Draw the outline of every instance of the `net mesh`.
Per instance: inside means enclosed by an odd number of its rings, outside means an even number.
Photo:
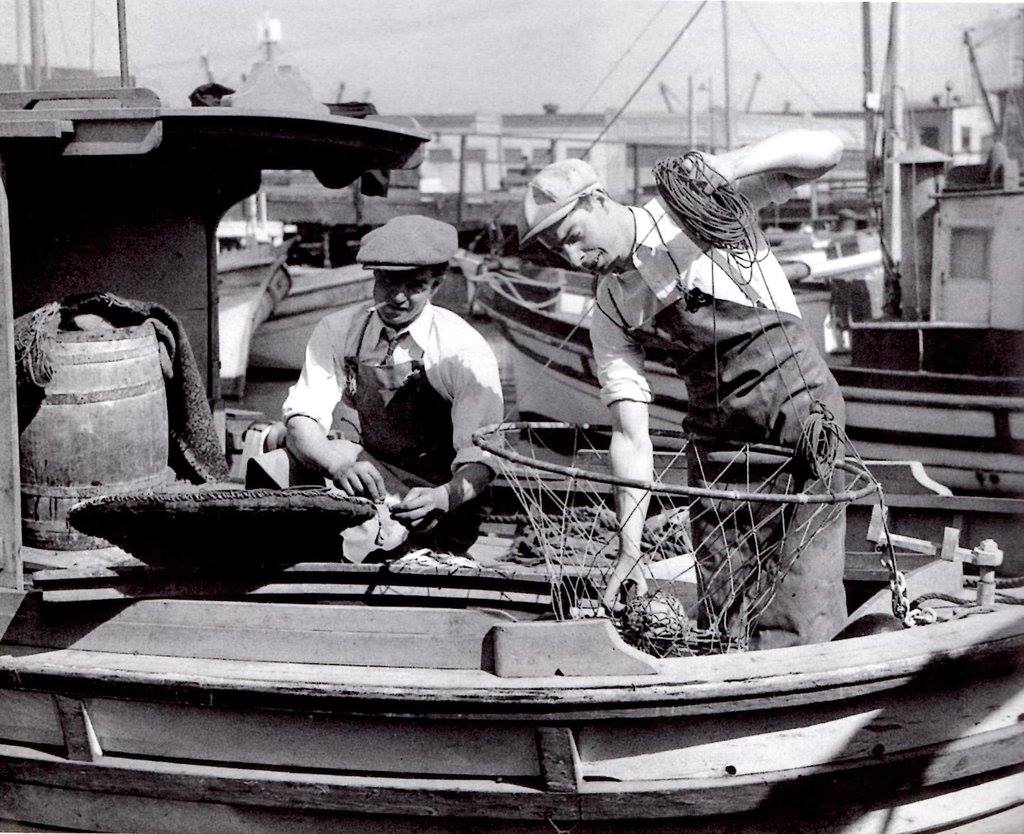
[[[848,501],[876,492],[876,483],[862,465],[841,460],[821,479],[799,474],[791,452],[764,446],[707,444],[686,440],[681,432],[656,431],[655,479],[642,487],[650,499],[642,532],[639,565],[648,589],[623,600],[611,613],[625,641],[651,654],[664,657],[747,650],[758,623],[788,571],[812,542],[831,527]],[[556,423],[507,423],[478,435],[478,443],[496,454],[504,476],[518,499],[526,522],[517,542],[518,557],[543,564],[553,587],[552,605],[559,620],[602,615],[601,596],[619,552],[619,531],[614,501],[616,485],[631,485],[610,475],[608,431]]]

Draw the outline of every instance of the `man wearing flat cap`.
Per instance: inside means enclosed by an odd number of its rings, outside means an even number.
[[[354,317],[346,311],[330,314],[319,323],[309,341],[301,376],[289,393],[282,409],[287,428],[286,448],[295,462],[350,494],[382,501],[390,495],[390,516],[410,532],[404,550],[420,546],[451,553],[463,553],[479,534],[479,495],[495,475],[492,460],[470,440],[474,431],[504,418],[497,358],[483,337],[457,314],[430,303],[457,248],[456,230],[449,224],[416,215],[398,217],[363,236],[356,260],[374,273],[374,305]],[[335,407],[340,404],[357,437],[352,440],[329,440]]]

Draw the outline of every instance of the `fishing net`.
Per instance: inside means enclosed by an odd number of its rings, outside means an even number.
[[[655,656],[683,656],[746,650],[762,616],[789,570],[817,537],[828,535],[847,503],[877,492],[877,484],[859,461],[838,459],[820,478],[802,471],[791,450],[769,446],[688,440],[682,432],[655,429],[655,478],[649,482],[632,481],[611,475],[608,430],[562,423],[516,422],[492,426],[477,432],[475,443],[497,456],[503,476],[516,495],[527,530],[517,543],[520,550],[531,550],[553,584],[552,605],[559,620],[602,615],[601,597],[619,553],[619,527],[614,507],[616,490],[630,487],[640,492],[647,504],[637,568],[646,581],[647,591],[633,594],[610,612],[626,641]]]

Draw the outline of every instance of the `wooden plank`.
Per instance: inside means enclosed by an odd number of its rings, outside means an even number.
[[[57,709],[52,696],[46,692],[23,692],[4,689],[0,689],[0,738],[21,743],[59,747],[64,741]]]
[[[422,720],[384,716],[364,717],[322,712],[241,710],[160,704],[104,698],[87,699],[88,714],[105,755],[131,755],[212,763],[243,763],[256,766],[412,776],[426,774],[448,777],[469,776],[533,779],[540,774],[532,727],[518,722],[471,722],[455,720]]]
[[[3,163],[0,158],[0,384],[0,479],[0,587],[19,589],[23,586],[23,571],[20,552],[21,544],[21,526],[20,471],[14,355],[13,312],[13,268],[10,244],[10,218]]]
[[[43,612],[27,611],[18,614],[7,630],[4,643],[14,645],[198,658],[348,665],[480,669],[483,639],[494,624],[508,621],[504,617],[476,610],[354,606],[331,606],[176,600],[143,600],[113,612],[108,608],[76,621]]]
[[[528,678],[606,675],[655,675],[658,671],[657,661],[623,642],[608,618],[558,622],[510,623],[496,625],[491,633],[493,649],[493,671],[497,676],[505,678]]]
[[[97,761],[103,755],[84,704],[80,699],[58,695],[53,696],[59,716],[68,759],[75,761]]]
[[[964,740],[974,735],[1014,729],[1024,708],[1024,696],[1019,681],[1010,677],[972,681],[968,694],[926,689],[904,697],[891,693],[777,711],[770,716],[756,712],[728,717],[704,716],[675,721],[654,719],[632,722],[595,722],[583,725],[576,735],[585,778],[610,780],[709,779],[765,773],[780,767],[808,769],[842,763],[864,763]]]
[[[536,741],[542,779],[545,789],[555,792],[566,793],[576,793],[582,784],[582,770],[572,730],[567,727],[548,727],[542,726],[536,728]]]
[[[629,784],[590,782],[578,793],[533,790],[519,785],[473,778],[452,782],[426,778],[386,779],[376,775],[308,774],[107,757],[100,763],[61,762],[0,746],[0,781],[6,784],[29,783],[119,795],[149,796],[167,800],[226,802],[243,806],[337,813],[469,817],[504,820],[585,820],[693,818],[753,811],[766,814],[783,812],[788,820],[808,809],[812,822],[821,808],[875,807],[907,804],[939,794],[946,785],[953,789],[982,782],[988,777],[1018,776],[1024,736],[1016,733],[988,734],[939,748],[926,747],[905,756],[884,757],[867,762],[830,764],[819,768],[780,769],[747,777],[726,775],[713,780],[659,780]],[[1015,775],[999,770],[1014,767]]]
[[[386,831],[390,834],[470,834],[485,830],[491,834],[547,834],[572,828],[571,822],[554,829],[552,822],[580,819],[571,795],[548,795],[549,806],[543,808],[537,796],[528,795],[532,820],[514,810],[520,792],[508,788],[487,801],[497,808],[485,825],[470,815],[437,817],[433,803],[410,809],[407,802],[395,813],[382,803],[370,817],[344,810],[313,813],[297,798],[273,808],[231,802],[216,791],[203,789],[200,796],[169,799],[149,795],[131,796],[122,787],[116,794],[18,781],[5,785],[1,816],[16,816],[42,827],[2,822],[2,831],[47,831],[72,827],[76,830],[209,832],[235,834],[319,834],[327,828],[349,832]],[[843,834],[893,834],[924,830],[938,834],[1017,834],[1020,830],[1019,773],[977,784],[973,783],[916,801],[904,796],[890,806],[869,808],[854,803],[822,813],[809,796],[782,813],[766,811],[747,816],[701,817],[683,807],[672,806],[678,823],[670,830],[684,830],[689,834],[721,834],[724,830],[756,832],[798,830],[804,834],[834,834],[841,820]],[[641,819],[642,806],[620,830],[643,834],[666,831],[665,821]]]
[[[74,132],[74,127],[72,121],[65,119],[53,119],[43,120],[38,118],[33,120],[9,121],[0,122],[0,139],[19,138],[59,139]]]

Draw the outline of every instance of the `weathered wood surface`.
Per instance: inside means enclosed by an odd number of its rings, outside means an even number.
[[[970,780],[976,765],[996,766],[1008,756],[1004,743],[989,737],[989,750],[968,750],[956,743],[941,751],[927,751],[921,756],[869,762],[862,765],[684,782],[656,781],[627,786],[610,783],[585,783],[580,793],[548,791],[503,781],[466,778],[458,782],[413,778],[292,773],[107,757],[101,763],[72,763],[22,748],[0,745],[0,776],[6,785],[31,785],[114,797],[131,796],[174,802],[222,803],[246,808],[287,809],[308,814],[379,814],[381,823],[392,816],[447,817],[515,821],[519,824],[546,824],[546,820],[619,820],[644,821],[673,820],[675,826],[704,824],[698,831],[722,831],[723,815],[754,812],[749,821],[773,822],[773,827],[742,827],[736,830],[772,831],[782,821],[802,823],[800,830],[833,831],[837,820],[856,823],[876,808],[916,805],[916,821],[928,820],[935,828],[884,828],[888,831],[941,830],[944,823],[965,821],[1020,805],[1020,772],[992,772],[992,780]],[[946,783],[960,807],[943,800]]]
[[[480,669],[483,639],[495,624],[509,622],[506,615],[474,610],[352,606],[272,604],[176,600],[145,600],[113,608],[106,606],[76,620],[28,606],[9,624],[3,639],[6,645],[52,649],[73,648],[82,651],[117,651],[129,654],[249,661],[374,666]]]
[[[214,702],[225,705],[305,705],[313,709],[341,708],[421,715],[454,713],[514,720],[521,716],[585,719],[651,715],[716,714],[817,702],[909,687],[959,687],[965,680],[1010,673],[1024,663],[1024,612],[1014,609],[903,632],[847,640],[837,643],[725,656],[651,661],[659,671],[658,675],[526,678],[500,678],[479,669],[410,669],[161,657],[101,651],[19,649],[15,643],[2,644],[9,655],[0,658],[0,685],[18,689],[59,689],[68,694],[98,694],[187,703]]]
[[[53,827],[74,819],[76,830],[191,832],[226,834],[320,834],[330,823],[349,834],[377,834],[385,829],[389,834],[478,834],[483,830],[497,834],[550,834],[555,828],[589,834],[636,832],[652,834],[777,834],[794,830],[785,814],[765,812],[704,820],[642,821],[615,822],[605,825],[589,821],[585,828],[573,827],[573,821],[555,818],[529,821],[524,819],[432,818],[393,814],[385,818],[351,814],[327,815],[296,811],[293,807],[274,809],[228,804],[224,802],[176,800],[108,794],[40,785],[7,785],[5,809]],[[924,829],[932,834],[1019,834],[1024,813],[1014,802],[1012,776],[994,782],[967,786],[951,793],[890,808],[822,809],[805,801],[799,805],[812,820],[801,824],[804,834],[877,834],[917,834]],[[10,823],[0,818],[0,826],[6,831],[50,830],[20,823]]]
[[[10,243],[10,219],[5,179],[5,167],[0,159],[0,384],[0,479],[0,587],[21,588],[23,581],[21,554],[21,512],[18,429],[14,358],[13,309],[12,293],[13,273]]]
[[[534,678],[564,676],[576,677],[592,675],[596,670],[605,675],[656,675],[658,670],[651,657],[624,643],[615,631],[610,619],[587,619],[561,622],[498,624],[492,630],[494,664],[493,671],[500,677]]]

